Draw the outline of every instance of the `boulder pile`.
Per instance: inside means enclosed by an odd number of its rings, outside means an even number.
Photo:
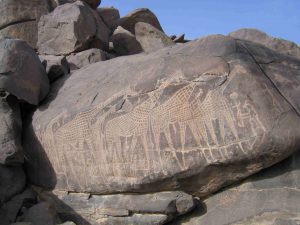
[[[148,9],[138,9],[122,17],[116,8],[98,7],[102,1],[87,0],[83,1],[66,0],[30,1],[21,4],[14,0],[5,0],[0,3],[0,77],[0,225],[88,225],[124,224],[129,225],[160,225],[164,224],[189,225],[237,225],[264,224],[268,225],[299,224],[300,212],[299,154],[300,148],[300,47],[294,43],[273,37],[255,29],[242,29],[225,35],[212,35],[191,41],[186,40],[184,35],[166,35],[156,15]]]

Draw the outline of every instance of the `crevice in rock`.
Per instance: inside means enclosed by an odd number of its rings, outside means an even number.
[[[18,21],[10,23],[7,24],[1,27],[0,26],[0,30],[4,29],[10,26],[23,23],[29,22],[36,21],[36,19],[26,19],[24,20]]]
[[[300,117],[300,113],[297,109],[282,92],[277,86],[275,82],[272,79],[264,70],[259,62],[258,63],[255,57],[251,52],[244,44],[240,42],[241,46],[244,47],[247,52],[253,60],[257,65],[261,71],[271,83],[273,86],[278,92],[285,101],[292,107],[299,117]]]

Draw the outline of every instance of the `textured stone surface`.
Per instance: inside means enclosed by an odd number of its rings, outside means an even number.
[[[61,222],[55,209],[53,206],[46,202],[41,202],[37,204],[28,209],[21,218],[20,221],[23,222],[29,222],[33,224],[31,225],[55,225]]]
[[[143,22],[151,24],[153,26],[159,30],[163,32],[163,30],[157,18],[153,12],[148,9],[144,8],[140,8],[142,9],[137,9],[123,17],[119,20],[119,25],[123,27],[125,29],[134,34],[135,34],[135,24],[138,22]]]
[[[19,193],[24,189],[26,180],[24,172],[22,167],[20,166],[5,166],[0,164],[0,208],[2,207],[3,203],[7,201],[14,196]]]
[[[85,50],[92,46],[104,49],[108,49],[108,37],[110,32],[98,15],[96,11],[92,10],[87,4],[79,1],[73,3],[69,3],[59,6],[50,14],[42,16],[39,22],[38,39],[38,49],[40,54],[63,55],[69,54],[73,52]]]
[[[65,219],[74,221],[77,225],[81,225],[88,221],[92,224],[131,224],[135,225],[154,224],[163,224],[175,218],[176,217],[187,213],[194,208],[195,204],[193,197],[182,192],[165,192],[141,195],[133,194],[126,194],[104,195],[99,196],[86,194],[75,193],[57,192],[57,196],[56,196],[49,192],[41,192],[40,198],[49,202],[54,205],[61,217]]]
[[[46,74],[45,70],[38,57],[34,50],[25,42],[20,40],[12,39],[0,39],[0,88],[5,90],[14,95],[20,99],[24,100],[31,104],[38,105],[41,100],[48,94],[49,88],[49,81]]]
[[[64,75],[66,75],[68,74],[70,69],[69,64],[65,56],[44,55],[43,55],[39,55],[39,57],[46,70],[50,82],[52,82],[58,78]]]
[[[111,31],[112,33],[115,30],[118,25],[119,20],[120,18],[120,14],[118,9],[111,7],[100,7],[102,8],[98,8],[97,11],[99,15],[102,19],[106,25]]]
[[[104,194],[120,192],[156,192],[164,190],[180,190],[200,196],[206,196],[231,183],[246,177],[278,162],[298,149],[300,138],[299,130],[300,124],[299,111],[300,107],[299,92],[300,62],[259,45],[219,35],[213,35],[181,45],[172,46],[149,54],[142,54],[96,63],[75,73],[67,80],[61,80],[54,85],[50,96],[38,110],[34,113],[25,130],[24,144],[28,160],[26,164],[27,172],[30,182],[41,186],[63,190]]]
[[[105,61],[107,58],[107,53],[101,50],[102,49],[97,49],[93,48],[93,49],[86,50],[75,54],[74,53],[68,56],[67,55],[67,60],[70,66],[70,69],[73,70],[79,69],[81,68],[100,61]]]
[[[267,47],[272,49],[280,53],[289,55],[296,58],[300,59],[300,48],[295,43],[282,39],[269,36],[265,33],[259,30],[255,29],[241,29],[228,34],[232,37],[236,38],[250,41],[258,43],[266,46]]]
[[[18,100],[14,96],[10,96],[4,91],[0,92],[0,164],[9,165],[14,165],[18,163],[22,163],[24,161],[23,158],[21,143],[22,125],[20,108]]]
[[[137,41],[139,42],[143,50],[143,51],[148,52],[159,50],[165,47],[175,45],[175,43],[166,35],[162,32],[151,25],[147,23],[142,22],[138,22],[135,26],[135,33]]]
[[[16,38],[25,40],[31,47],[36,48],[37,39],[38,21],[41,16],[48,13],[50,9],[50,7],[47,0],[24,0],[21,5],[19,0],[2,0],[0,3],[0,16],[1,14],[0,23],[0,38]]]
[[[50,0],[51,4],[53,9],[58,6],[61,5],[68,3],[73,3],[77,1],[78,0]],[[95,9],[100,5],[101,1],[102,0],[82,0],[82,1],[87,3],[91,7]]]
[[[176,225],[196,225],[200,224],[211,225],[250,225],[254,224],[265,225],[298,225],[300,221],[300,208],[299,204],[300,200],[300,150],[293,156],[282,162],[255,175],[238,185],[227,189],[211,197],[204,201],[205,207],[200,207],[193,213],[186,218],[173,224]]]
[[[37,41],[38,37],[38,22],[36,21],[27,21],[29,22],[16,23],[18,24],[11,25],[5,28],[0,30],[0,38],[8,38],[21,39],[27,42],[31,47],[36,48]]]
[[[114,32],[111,38],[111,39],[113,43],[113,50],[119,55],[131,55],[141,53],[143,50],[139,42],[137,41],[135,36],[131,33],[120,26],[118,26],[116,30]]]
[[[7,224],[11,224],[17,220],[17,216],[22,213],[23,209],[26,208],[30,207],[34,204],[35,204],[37,200],[36,199],[37,195],[34,191],[30,189],[27,189],[23,192],[15,196],[10,200],[3,205],[0,209],[0,218],[2,222],[7,220]],[[6,225],[5,222],[4,225]]]

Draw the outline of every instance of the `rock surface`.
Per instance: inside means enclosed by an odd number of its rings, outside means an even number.
[[[21,5],[19,0],[2,0],[0,4],[0,16],[1,14],[0,23],[0,38],[6,37],[23,39],[34,48],[36,47],[37,39],[37,26],[39,18],[43,15],[48,13],[50,9],[47,0],[23,0]]]
[[[15,165],[19,163],[23,163],[23,158],[21,142],[22,126],[21,115],[19,103],[17,99],[13,96],[9,96],[9,94],[3,91],[0,91],[0,164],[9,165]]]
[[[161,49],[165,47],[175,45],[175,43],[166,35],[162,32],[151,25],[147,23],[142,22],[138,22],[135,26],[135,33],[137,41],[139,42],[143,50],[143,51],[148,52],[156,51]]]
[[[119,20],[119,26],[121,26],[133,34],[135,34],[135,26],[137,22],[142,22],[151,24],[153,26],[159,30],[163,32],[163,30],[157,18],[153,12],[148,9],[144,8],[140,8],[142,9],[137,9],[123,17]]]
[[[25,126],[24,146],[28,160],[26,166],[28,177],[33,184],[60,190],[105,194],[120,192],[157,192],[165,190],[180,190],[199,196],[206,196],[231,183],[246,177],[278,162],[298,149],[300,138],[299,130],[300,124],[299,111],[300,107],[299,94],[300,62],[295,59],[282,55],[262,46],[250,42],[238,41],[232,38],[219,35],[214,35],[185,44],[167,48],[152,53],[119,58],[94,64],[73,74],[69,79],[60,81],[55,84],[49,98],[44,103],[32,116],[32,123]]]
[[[195,207],[195,202],[193,197],[182,192],[165,192],[141,195],[129,194],[101,195],[101,196],[77,193],[57,192],[55,196],[51,193],[44,192],[40,194],[40,198],[47,201],[51,204],[53,204],[62,218],[73,221],[78,225],[83,225],[87,220],[92,224],[129,224],[133,225],[158,224],[163,224],[179,216],[187,213]]]
[[[109,30],[105,25],[96,12],[83,2],[78,1],[74,3],[69,3],[59,6],[50,14],[42,16],[39,22],[38,37],[38,50],[40,54],[61,55],[67,55],[74,52],[85,50],[91,47],[91,46],[103,49],[108,49],[108,42]]]
[[[77,1],[78,0],[50,0],[52,4],[51,4],[53,9],[54,8],[60,5],[62,5],[68,3],[73,3]],[[82,0],[82,1],[87,3],[91,7],[94,9],[95,9],[101,4],[101,0]]]
[[[33,224],[31,225],[55,225],[61,222],[54,207],[48,203],[46,202],[42,202],[33,206],[26,211],[20,220],[22,221],[20,222],[29,222]]]
[[[105,61],[107,58],[107,53],[101,50],[102,49],[97,49],[93,48],[93,49],[86,50],[75,54],[74,53],[66,57],[69,64],[71,70],[76,70],[94,63],[101,61]]]
[[[17,194],[23,191],[24,187],[25,187],[26,179],[25,174],[22,167],[20,166],[5,166],[0,164],[0,209],[4,203]]]
[[[0,39],[0,88],[5,90],[20,99],[24,100],[29,103],[34,105],[38,105],[41,100],[48,94],[49,88],[49,81],[46,74],[45,70],[38,57],[34,50],[28,45],[23,41],[15,39]]]
[[[120,14],[118,9],[111,7],[100,7],[102,8],[98,8],[97,11],[99,15],[102,19],[103,21],[106,25],[111,31],[112,34],[114,30],[115,30],[118,25],[119,20],[120,18]]]
[[[50,82],[52,82],[58,78],[64,75],[66,75],[68,74],[70,69],[69,64],[65,56],[44,55],[43,55],[39,55],[39,57],[46,70],[46,72],[48,76]]]
[[[118,26],[116,30],[114,32],[111,38],[113,44],[113,48],[115,52],[119,55],[123,56],[124,55],[131,55],[141,53],[143,50],[139,42],[137,41],[135,36],[130,32],[126,30],[120,26]]]
[[[240,29],[229,34],[229,36],[236,38],[250,41],[258,43],[264,45],[269,48],[273,49],[273,50],[283,54],[286,54],[296,58],[300,59],[300,48],[294,43],[283,39],[277,38],[272,37],[261,31],[256,29]]]
[[[205,207],[199,207],[194,213],[172,225],[197,225],[201,224],[210,225],[248,225],[252,224],[273,225],[298,225],[300,221],[300,208],[299,204],[300,200],[300,150],[293,156],[282,162],[255,175],[251,177],[239,185],[227,189],[205,200]]]

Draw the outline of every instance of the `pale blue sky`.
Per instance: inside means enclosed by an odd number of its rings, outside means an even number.
[[[293,41],[300,45],[300,0],[210,0],[122,0],[102,0],[101,6],[113,6],[119,9],[122,16],[137,8],[146,7],[153,11],[157,16],[166,33],[170,35],[185,33],[188,39],[193,39],[210,34],[226,34],[240,28],[258,28],[275,37],[279,37]]]

